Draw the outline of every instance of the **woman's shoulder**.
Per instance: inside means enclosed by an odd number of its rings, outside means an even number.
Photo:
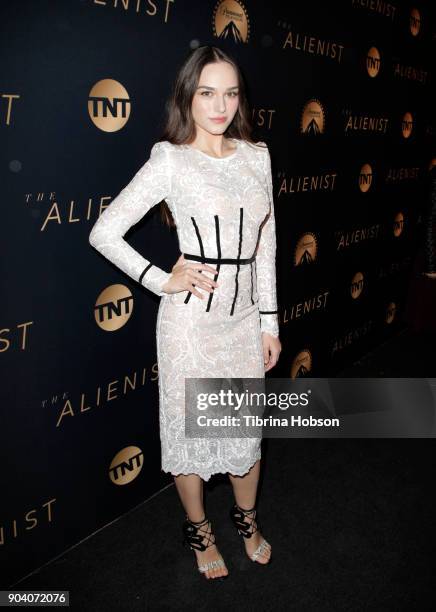
[[[263,141],[259,141],[253,144],[255,145],[255,146],[260,148],[263,149],[267,148],[267,143]]]
[[[173,153],[179,148],[177,145],[173,144],[167,140],[159,140],[154,143],[152,147],[150,152],[150,156],[158,161],[165,161],[173,166],[177,158]]]
[[[264,153],[268,152],[268,146],[266,142],[262,141],[258,141],[255,145],[260,152]]]
[[[261,167],[265,167],[265,165],[268,161],[269,157],[269,151],[268,146],[265,141],[249,142],[246,141],[246,143],[249,148],[251,152],[250,156],[254,163],[258,164]]]
[[[157,158],[157,157],[166,158],[176,164],[179,156],[185,153],[186,145],[180,144],[174,144],[167,140],[159,140],[154,143],[151,150],[151,155]],[[248,151],[248,155],[253,159],[264,160],[266,155],[269,153],[268,145],[263,141],[252,142],[242,138],[240,139],[232,139],[237,141],[239,149]]]
[[[169,141],[165,140],[159,140],[154,143],[151,150],[154,151],[162,151],[169,150],[173,145]]]
[[[156,153],[163,157],[165,156],[174,163],[179,159],[180,153],[184,151],[184,145],[179,144],[175,144],[167,140],[159,140],[153,145],[152,150],[153,153]]]
[[[263,141],[254,142],[246,140],[242,138],[240,139],[232,139],[234,140],[238,140],[238,143],[244,146],[250,147],[254,150],[264,151],[268,149],[267,144]],[[174,144],[167,140],[160,140],[156,141],[152,148],[157,149],[161,148],[164,149],[178,149],[184,146],[179,144]]]
[[[244,141],[245,144],[251,149],[252,149],[254,154],[256,155],[260,155],[264,154],[268,152],[268,148],[267,144],[263,141],[252,142]]]

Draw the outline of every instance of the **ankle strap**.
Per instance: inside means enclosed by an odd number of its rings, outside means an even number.
[[[209,520],[207,518],[205,515],[204,519],[198,522],[193,522],[195,521],[190,520],[188,514],[186,514],[186,517],[188,521],[194,525],[201,525]]]
[[[256,506],[255,506],[251,509],[245,509],[241,507],[237,504],[234,504],[238,507],[237,508],[246,513],[248,513],[256,510]]]

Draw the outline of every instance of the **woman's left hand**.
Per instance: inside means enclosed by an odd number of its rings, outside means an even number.
[[[271,335],[265,332],[262,332],[262,340],[265,371],[266,372],[276,365],[281,351],[281,343],[278,337],[271,336]]]

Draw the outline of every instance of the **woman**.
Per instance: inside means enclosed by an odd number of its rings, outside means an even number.
[[[195,439],[184,436],[184,399],[185,377],[231,377],[262,378],[277,362],[281,348],[278,325],[275,265],[276,241],[271,169],[269,151],[264,143],[255,143],[250,139],[249,113],[242,77],[237,64],[219,48],[205,46],[193,51],[180,69],[167,110],[168,118],[164,135],[152,148],[150,158],[98,219],[89,236],[90,244],[139,283],[161,297],[157,320],[157,353],[159,373],[160,433],[163,471],[172,473],[186,516],[183,526],[184,541],[196,553],[198,568],[208,578],[223,578],[229,573],[216,544],[210,520],[206,517],[203,504],[203,483],[215,473],[228,473],[236,500],[229,514],[244,540],[247,555],[254,561],[264,564],[270,561],[271,545],[262,537],[256,517],[256,498],[261,456],[261,438]],[[181,254],[170,274],[154,265],[126,243],[122,236],[150,209],[165,199],[163,211],[168,224],[176,224]]]

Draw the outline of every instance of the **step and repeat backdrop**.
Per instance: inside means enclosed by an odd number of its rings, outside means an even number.
[[[10,586],[129,510],[173,480],[161,471],[158,411],[158,376],[155,329],[159,298],[122,273],[89,245],[88,236],[96,218],[145,162],[163,126],[165,102],[178,69],[191,49],[206,44],[222,47],[240,63],[248,85],[255,139],[267,141],[271,152],[277,229],[277,269],[282,355],[271,376],[332,376],[404,327],[404,309],[413,261],[420,242],[429,170],[436,161],[432,60],[434,56],[435,22],[427,2],[416,3],[367,0],[292,2],[221,0],[67,0],[55,2],[31,0],[1,4],[2,35],[0,117],[1,145],[2,223],[0,360],[1,364],[1,441],[2,463],[0,519],[1,586]],[[158,205],[128,235],[129,244],[168,272],[179,256],[177,233],[162,224]]]

